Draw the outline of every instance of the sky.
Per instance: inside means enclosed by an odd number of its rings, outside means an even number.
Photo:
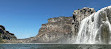
[[[32,37],[37,35],[40,28],[42,24],[44,24],[48,22],[47,20],[50,18],[62,16],[72,16],[73,11],[85,7],[95,8],[96,11],[104,7],[109,6],[111,5],[111,0],[0,0],[0,25],[1,25],[5,26],[6,30],[7,30],[11,33],[15,34],[15,35],[18,39],[22,39]]]

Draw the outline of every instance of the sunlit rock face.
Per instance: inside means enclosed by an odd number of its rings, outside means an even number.
[[[103,8],[100,10],[87,17],[80,22],[80,25],[79,30],[76,37],[74,38],[76,38],[74,42],[74,43],[79,44],[110,44],[111,42],[111,6],[110,6]]]
[[[44,24],[42,24],[42,25],[37,36],[34,38],[33,37],[31,42],[34,43],[34,42],[37,43],[35,42],[44,43],[62,43],[67,41],[67,38],[70,38],[72,35],[71,28],[72,24],[71,26],[73,18],[71,17],[55,17],[57,18],[52,18],[48,19],[48,23]]]

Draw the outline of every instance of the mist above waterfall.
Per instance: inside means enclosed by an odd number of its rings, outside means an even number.
[[[98,11],[83,19],[80,23],[80,25],[78,33],[76,37],[75,36],[76,40],[75,38],[76,41],[73,43],[78,44],[110,44],[111,38],[110,34],[111,36],[111,6],[107,6],[109,7],[102,8],[102,9]]]

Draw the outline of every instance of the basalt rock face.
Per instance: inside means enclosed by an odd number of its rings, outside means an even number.
[[[0,37],[1,39],[10,40],[16,39],[17,38],[13,35],[15,34],[13,34],[8,31],[6,31],[4,26],[0,25]]]
[[[73,12],[73,16],[72,27],[72,31],[74,34],[75,35],[78,33],[80,24],[83,19],[89,16],[95,12],[94,8],[92,8],[84,7],[84,8],[76,10]]]
[[[52,18],[48,19],[48,23],[44,24],[43,23],[41,29],[40,27],[39,34],[34,38],[36,39],[32,38],[35,39],[30,42],[34,43],[32,42],[46,43],[50,43],[48,42],[52,43],[56,43],[60,42],[62,38],[66,37],[71,37],[72,33],[71,30],[71,26],[73,25],[71,25],[73,18],[71,17],[55,17],[57,18]],[[68,35],[69,35],[70,36],[68,36]]]

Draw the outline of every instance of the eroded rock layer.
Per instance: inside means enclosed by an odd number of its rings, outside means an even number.
[[[55,17],[57,18],[52,18],[48,19],[48,23],[46,24],[42,24],[42,26],[39,31],[39,33],[36,37],[36,39],[31,42],[44,42],[42,43],[47,42],[53,42],[51,43],[57,42],[61,39],[65,37],[66,36],[70,35],[71,36],[72,35],[71,28],[72,25],[71,24],[73,19],[71,18],[73,17]]]

